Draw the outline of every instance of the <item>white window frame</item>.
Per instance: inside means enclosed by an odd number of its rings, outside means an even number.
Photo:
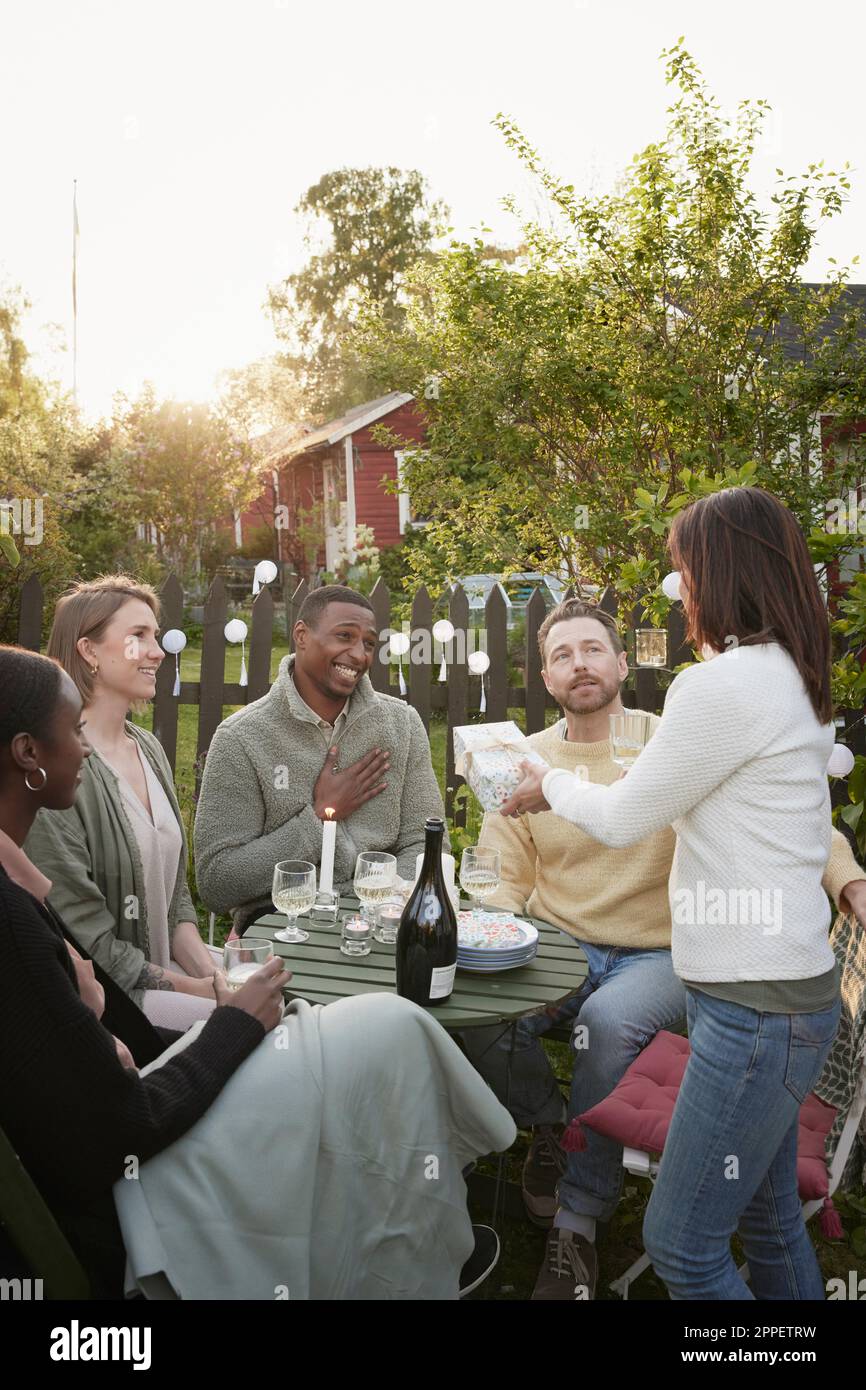
[[[398,489],[397,495],[398,505],[398,529],[401,536],[405,535],[407,525],[411,525],[413,529],[419,529],[429,525],[429,519],[413,519],[411,512],[411,500],[408,490],[404,485],[404,459],[410,456],[426,453],[425,449],[419,448],[394,450],[397,471]]]

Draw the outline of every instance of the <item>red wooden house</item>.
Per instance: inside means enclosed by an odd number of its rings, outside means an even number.
[[[305,576],[317,568],[334,569],[343,555],[354,553],[357,526],[369,526],[380,549],[400,542],[408,522],[414,520],[407,491],[387,492],[384,483],[400,483],[405,449],[386,448],[372,437],[373,426],[384,425],[405,441],[424,447],[425,424],[410,394],[393,392],[354,408],[317,429],[305,432],[291,428],[273,431],[258,441],[266,471],[263,495],[235,522],[236,539],[241,545],[254,527],[276,524],[277,558]]]

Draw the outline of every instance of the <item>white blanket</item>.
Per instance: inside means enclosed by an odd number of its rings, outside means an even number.
[[[127,1252],[127,1293],[137,1289],[150,1298],[221,1299],[456,1299],[460,1269],[474,1246],[462,1170],[471,1159],[509,1147],[517,1134],[512,1118],[431,1014],[392,994],[367,994],[322,1007],[293,1001],[280,1024],[236,1071],[205,1115],[179,1140],[140,1167],[139,1177],[119,1180],[113,1192]],[[151,1065],[161,1066],[200,1031],[201,1022]]]

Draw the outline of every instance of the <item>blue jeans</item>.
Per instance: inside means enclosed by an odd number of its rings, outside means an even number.
[[[644,1244],[654,1267],[675,1300],[823,1300],[825,1291],[817,1259],[803,1219],[796,1174],[798,1117],[801,1104],[817,1082],[838,1027],[840,1006],[810,1014],[767,1014],[688,989],[688,1019],[691,1054],[681,1087],[644,1224]],[[730,1250],[730,1238],[739,1229],[750,1270],[751,1291],[737,1271]]]
[[[552,1027],[571,1022],[574,1064],[568,1110],[569,1119],[599,1102],[612,1091],[634,1059],[661,1029],[679,1027],[686,1018],[686,990],[673,971],[670,951],[597,946],[579,941],[588,961],[588,975],[578,991],[562,1004],[523,1019],[514,1026],[466,1030],[462,1036],[467,1055],[503,1103],[507,1102],[518,1127],[557,1123],[563,1119],[563,1101],[540,1037]],[[567,1169],[559,1184],[559,1203],[564,1209],[609,1221],[618,1203],[623,1182],[622,1146],[586,1128],[587,1149],[568,1155]]]

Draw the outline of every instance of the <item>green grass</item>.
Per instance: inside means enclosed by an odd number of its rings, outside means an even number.
[[[481,1300],[518,1301],[529,1299],[544,1255],[546,1234],[518,1215],[505,1214],[501,1224],[502,1257],[494,1274],[473,1297]],[[623,1196],[610,1227],[600,1232],[598,1300],[617,1300],[607,1287],[640,1255],[643,1215],[652,1189],[649,1181],[626,1176]],[[809,1225],[825,1281],[838,1276],[847,1282],[849,1270],[856,1270],[858,1279],[866,1276],[866,1201],[862,1188],[835,1199],[846,1233],[843,1241],[827,1242],[819,1232],[817,1217]],[[178,711],[178,731],[175,782],[191,845],[194,815],[195,757],[199,708],[181,704]],[[430,720],[431,761],[444,794],[447,721],[438,715]],[[452,845],[458,853],[464,845],[477,842],[482,816],[474,797],[466,797],[466,828],[451,828]],[[632,1286],[629,1297],[636,1300],[667,1299],[665,1287],[650,1268]],[[530,1135],[521,1131],[505,1162],[507,1180],[519,1184]],[[543,1042],[558,1075],[566,1075],[570,1060],[569,1049],[563,1044]],[[187,680],[199,679],[201,650],[190,646],[182,655],[182,677]],[[226,654],[226,682],[238,681],[240,673],[240,648],[231,647]],[[206,940],[208,914],[197,893],[192,862],[188,876],[199,916],[199,927]],[[216,920],[215,941],[220,945],[230,925],[227,916]],[[274,647],[271,660],[271,679],[288,647]],[[479,1163],[479,1171],[493,1176],[497,1172],[495,1159]],[[487,1220],[490,1212],[473,1202],[473,1220]],[[509,717],[523,727],[523,710],[509,710]],[[149,712],[139,721],[150,729],[152,720]],[[238,706],[225,706],[222,717],[227,717]],[[548,723],[555,721],[556,712],[548,711]],[[740,1264],[742,1257],[735,1240],[734,1247]]]

